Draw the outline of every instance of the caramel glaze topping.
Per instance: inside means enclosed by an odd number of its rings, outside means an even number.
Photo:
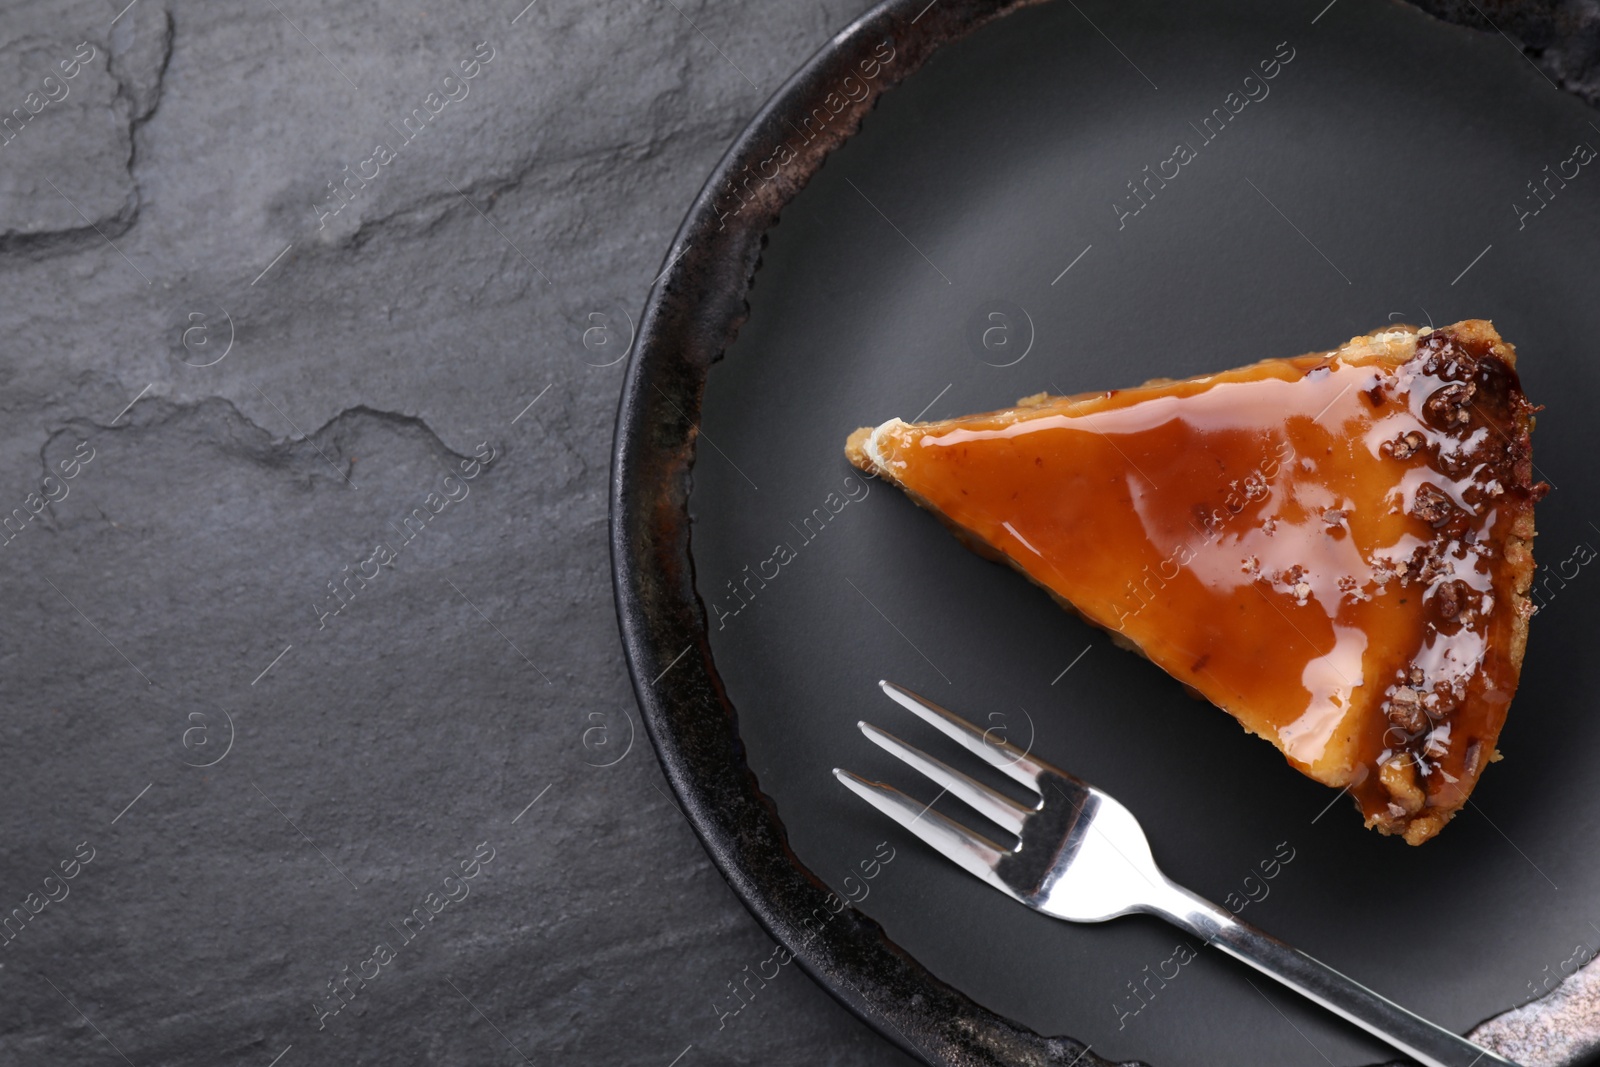
[[[902,486],[1102,627],[1118,633],[1164,669],[1277,745],[1298,769],[1332,786],[1349,787],[1371,825],[1418,843],[1433,835],[1463,802],[1489,759],[1518,680],[1526,622],[1533,505],[1548,487],[1532,482],[1529,405],[1487,322],[1434,331],[1390,331],[1332,353],[1271,361],[1203,378],[1070,398],[1044,398],[1017,409],[942,423],[885,425],[873,438],[874,459]]]

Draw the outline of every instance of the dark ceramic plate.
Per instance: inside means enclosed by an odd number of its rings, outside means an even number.
[[[1413,7],[1371,0],[1126,6],[1068,0],[1034,5],[916,0],[883,4],[841,33],[752,121],[694,205],[647,310],[620,408],[613,487],[613,555],[625,646],[647,726],[684,808],[735,891],[808,973],[889,1038],[931,1063],[1074,1063],[1353,1065],[1386,1059],[1385,1048],[1211,951],[1184,963],[1184,936],[1153,919],[1070,926],[1031,913],[949,866],[837,786],[834,765],[919,787],[860,737],[853,723],[868,717],[938,749],[874,688],[886,676],[991,724],[1128,803],[1173,878],[1459,1032],[1552,988],[1600,947],[1600,798],[1590,774],[1600,733],[1592,604],[1600,593],[1593,415],[1600,379],[1592,338],[1600,335],[1600,165],[1573,163],[1575,144],[1600,144],[1593,111],[1555,88],[1504,36],[1444,24]],[[1541,597],[1516,707],[1471,809],[1420,850],[1364,830],[1350,804],[1288,769],[1276,752],[1008,572],[978,559],[892,489],[854,477],[840,455],[845,434],[862,423],[999,408],[1030,392],[1102,389],[1327,347],[1390,321],[1443,323],[1488,316],[1521,348],[1526,391],[1543,404],[1534,457],[1554,489],[1538,512]],[[1598,1036],[1564,1021],[1559,1061]]]

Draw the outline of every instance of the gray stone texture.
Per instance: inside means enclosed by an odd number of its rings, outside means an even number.
[[[0,905],[23,910],[0,949],[0,1064],[247,1065],[341,1063],[641,1064],[758,1063],[890,1064],[906,1061],[791,966],[734,1017],[716,1011],[774,949],[708,861],[673,802],[639,724],[617,641],[605,533],[610,436],[629,332],[685,208],[728,142],[769,93],[855,9],[829,4],[552,3],[521,4],[209,3],[121,3],[10,0],[0,11],[0,116],[17,109],[0,156],[0,515],[19,509],[0,556]],[[371,977],[336,1016],[329,981],[365,969]],[[394,158],[364,166],[381,141]]]
[[[1521,47],[1526,55],[1556,85],[1600,107],[1600,3],[1591,0],[1416,0],[1418,6],[1443,19],[1488,32],[1502,33]]]

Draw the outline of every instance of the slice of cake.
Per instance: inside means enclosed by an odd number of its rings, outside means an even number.
[[[1354,339],[1337,350],[1260,363],[1198,378],[1070,397],[1034,396],[1012,409],[929,423],[889,422],[851,434],[845,451],[852,464],[898,485],[979,553],[1009,563],[1079,613],[1277,746],[1297,770],[1354,796],[1370,826],[1418,844],[1435,835],[1462,805],[1490,761],[1519,678],[1532,606],[1534,506],[1548,487],[1533,480],[1530,437],[1535,409],[1521,392],[1513,350],[1486,320],[1470,320],[1440,329],[1392,328]]]

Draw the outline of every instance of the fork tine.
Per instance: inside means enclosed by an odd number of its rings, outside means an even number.
[[[986,732],[944,708],[892,682],[882,680],[878,683],[887,696],[1016,781],[1037,791],[1040,773],[1048,766],[1008,742],[993,738]]]
[[[888,732],[863,721],[857,727],[873,742],[943,787],[978,813],[1011,833],[1020,837],[1024,821],[1032,811],[961,772],[907,744]]]
[[[970,873],[1009,894],[1015,895],[995,874],[994,868],[1009,853],[999,846],[925,805],[918,803],[892,787],[868,780],[845,770],[834,768],[835,777],[854,793],[911,832],[936,851]]]

